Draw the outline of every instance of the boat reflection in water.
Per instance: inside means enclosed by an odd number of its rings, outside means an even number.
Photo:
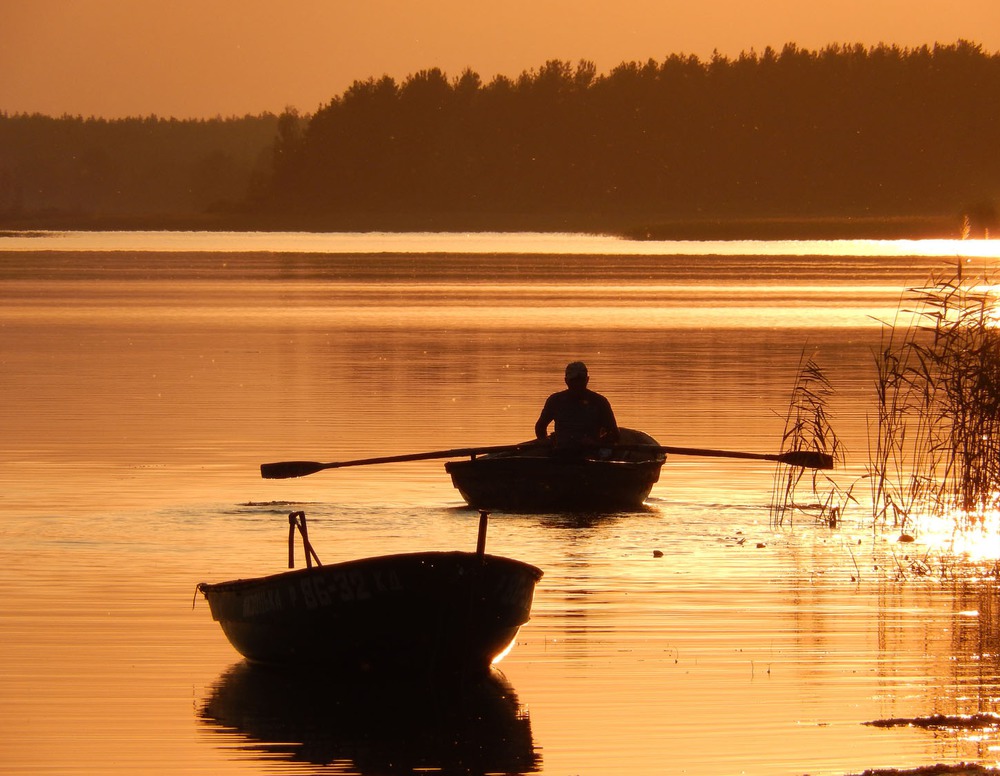
[[[494,773],[520,774],[538,772],[541,760],[534,749],[529,719],[506,679],[496,670],[474,677],[432,680],[426,675],[324,679],[316,672],[276,668],[242,661],[222,675],[199,712],[200,719],[221,736],[238,736],[247,742],[240,748],[260,754],[261,759],[319,766],[338,765],[338,772],[348,762],[360,774],[409,773],[424,769],[447,773],[479,774]]]

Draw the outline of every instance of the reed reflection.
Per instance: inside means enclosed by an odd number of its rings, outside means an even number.
[[[231,667],[219,678],[199,712],[200,720],[223,739],[220,746],[230,746],[232,736],[246,741],[240,748],[264,760],[334,768],[341,773],[345,765],[358,774],[395,774],[425,770],[476,775],[491,773],[524,774],[538,772],[542,761],[534,746],[529,717],[506,678],[495,670],[480,677],[455,681],[418,675],[398,677],[326,678],[307,671],[284,671],[243,661]]]
[[[885,706],[890,713],[864,724],[878,729],[901,728],[926,737],[938,758],[995,758],[1000,722],[996,700],[1000,689],[1000,610],[996,605],[997,587],[994,579],[943,579],[940,585],[916,585],[916,595],[894,580],[879,587],[878,670],[882,686],[895,685],[900,688]],[[923,642],[925,653],[910,666],[899,659],[903,643]],[[917,618],[900,616],[902,611],[911,611],[915,604],[925,609],[925,616]]]

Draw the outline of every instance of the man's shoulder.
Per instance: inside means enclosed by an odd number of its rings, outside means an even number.
[[[545,401],[545,405],[549,406],[560,402],[564,400],[564,396],[568,391],[561,391],[550,394]]]
[[[589,389],[584,389],[583,392],[566,389],[552,394],[547,398],[546,403],[570,402],[575,403],[588,402],[601,403],[610,405],[609,400],[603,395]]]

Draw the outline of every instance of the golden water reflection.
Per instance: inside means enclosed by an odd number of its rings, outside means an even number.
[[[288,672],[242,663],[232,666],[216,683],[198,715],[220,738],[234,737],[240,749],[272,761],[285,761],[331,768],[328,772],[371,774],[430,772],[478,774],[497,773],[530,773],[538,770],[542,759],[534,746],[529,718],[508,681],[498,673],[457,683],[416,676],[391,680],[329,680],[320,673]]]
[[[0,770],[10,774],[135,772],[241,774],[376,768],[379,748],[410,741],[412,763],[445,762],[453,752],[419,749],[451,732],[486,745],[480,768],[551,774],[657,776],[661,773],[842,776],[869,768],[996,760],[997,732],[869,727],[870,720],[998,712],[1000,697],[997,590],[988,564],[931,553],[930,574],[914,571],[929,547],[874,530],[857,510],[835,529],[803,519],[777,530],[770,525],[771,464],[671,455],[645,512],[570,520],[554,515],[494,515],[487,547],[543,568],[532,617],[501,666],[518,699],[511,715],[508,690],[473,703],[495,723],[485,732],[424,692],[382,691],[383,707],[334,689],[277,688],[231,667],[237,657],[204,605],[191,608],[194,584],[281,571],[288,510],[308,511],[312,538],[325,562],[391,552],[475,548],[476,525],[438,461],[337,470],[295,480],[262,481],[258,464],[278,460],[338,460],[521,441],[529,437],[543,397],[560,386],[565,361],[581,357],[590,364],[593,387],[611,398],[620,422],[676,446],[773,452],[781,438],[784,408],[804,350],[816,354],[837,390],[832,409],[849,453],[843,476],[862,474],[878,324],[871,320],[937,262],[919,260],[704,257],[448,256],[6,252],[0,259],[2,461],[0,599]],[[415,739],[392,713],[409,708]]]
[[[41,230],[30,232],[9,232],[0,237],[0,251],[32,251],[253,252],[381,254],[413,253],[424,254],[597,255],[701,256],[706,255],[816,257],[913,257],[918,256],[1000,258],[1000,240],[921,239],[917,240],[834,239],[822,240],[637,240],[597,234],[561,233],[431,233],[370,232],[366,233],[264,232],[82,232]]]

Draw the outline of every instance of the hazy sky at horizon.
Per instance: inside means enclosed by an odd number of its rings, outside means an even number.
[[[509,0],[495,5],[456,0],[366,0],[349,4],[343,0],[57,0],[0,0],[0,112],[108,117],[149,116],[192,118],[279,112],[289,106],[309,114],[356,81],[388,74],[400,81],[420,70],[438,66],[453,78],[469,67],[488,81],[498,74],[515,77],[552,59],[593,61],[602,73],[625,61],[662,60],[674,52],[709,58],[715,49],[725,56],[793,43],[814,50],[832,43],[895,44],[906,47],[971,40],[990,52],[1000,51],[1000,0],[842,0],[836,3],[801,0],[704,0],[682,3],[663,0],[622,0],[612,3],[589,0]]]

